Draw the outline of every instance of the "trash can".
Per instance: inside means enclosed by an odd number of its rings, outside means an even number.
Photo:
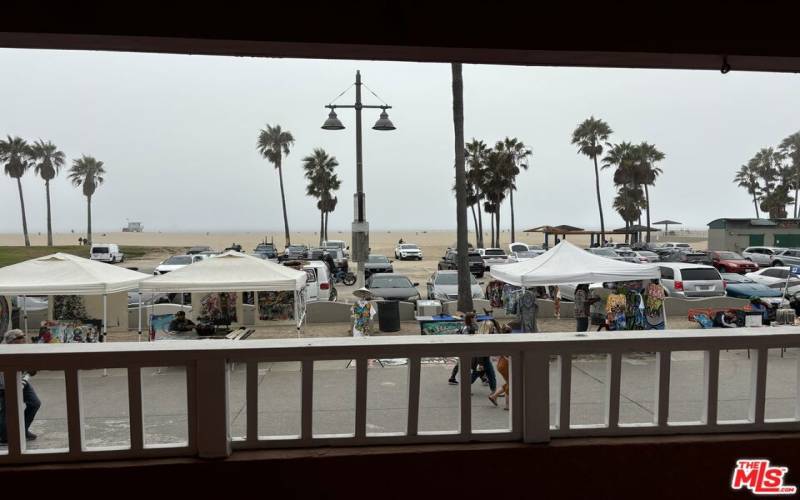
[[[395,332],[400,331],[399,301],[395,300],[377,301],[378,311],[378,316],[379,330],[382,332]]]

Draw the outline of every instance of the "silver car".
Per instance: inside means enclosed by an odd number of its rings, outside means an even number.
[[[641,263],[636,253],[629,248],[619,248],[614,250],[624,261],[634,263]]]
[[[458,300],[458,278],[457,271],[453,270],[440,270],[433,273],[426,285],[428,299],[435,300]],[[479,284],[473,275],[470,273],[471,293],[473,298],[483,298],[483,293]]]
[[[666,262],[659,265],[661,272],[661,282],[666,290],[668,296],[686,298],[715,297],[726,295],[724,283],[719,271],[711,266],[688,263]]]
[[[389,300],[415,301],[421,298],[420,294],[416,287],[419,283],[412,283],[408,277],[402,275],[391,273],[375,273],[370,276],[366,283],[366,288],[369,289],[373,296]]]
[[[618,254],[614,248],[608,247],[602,248],[587,248],[586,251],[601,256],[620,261],[625,261],[626,259]]]
[[[771,263],[772,266],[800,266],[800,250],[794,249],[784,249],[775,252],[772,258]]]
[[[752,246],[747,248],[742,252],[742,256],[747,260],[749,260],[757,264],[761,267],[768,267],[772,265],[773,256],[779,252],[785,250],[785,248],[778,247],[756,246]]]

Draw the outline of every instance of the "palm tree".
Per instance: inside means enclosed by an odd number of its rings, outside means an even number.
[[[472,189],[472,193],[468,192],[468,203],[472,208],[474,220],[475,216],[475,205],[478,205],[477,215],[476,244],[480,249],[484,247],[481,202],[485,197],[484,193],[481,191],[481,187],[484,183],[486,164],[486,159],[489,149],[484,142],[473,138],[470,142],[466,144],[465,155],[468,168],[466,175],[468,190]]]
[[[605,240],[605,230],[599,182],[599,172],[597,159],[603,152],[603,144],[608,142],[609,137],[613,132],[607,123],[600,119],[596,119],[592,116],[583,122],[573,131],[572,140],[572,144],[577,145],[579,153],[585,155],[593,160],[595,173],[597,202],[600,217],[601,235],[601,242]]]
[[[260,154],[266,159],[272,163],[279,173],[279,177],[285,232],[285,242],[286,246],[290,245],[290,236],[288,222],[282,173],[282,156],[288,156],[290,152],[290,148],[294,143],[294,138],[290,132],[282,130],[280,125],[272,126],[268,124],[265,129],[260,130],[257,142],[257,148]]]
[[[320,210],[320,247],[325,239],[325,215],[331,203],[330,201],[333,197],[332,192],[339,189],[341,183],[334,169],[338,166],[338,162],[334,157],[330,156],[321,148],[315,148],[312,154],[303,158],[303,164],[305,172],[305,176],[309,181],[307,188],[307,194],[318,199],[317,205]]]
[[[641,142],[636,148],[636,155],[638,158],[638,168],[641,174],[645,197],[646,219],[647,230],[646,231],[646,240],[649,244],[651,240],[650,223],[650,202],[648,186],[654,186],[656,178],[663,172],[660,168],[656,167],[655,163],[665,159],[665,154],[657,149],[655,145],[652,145],[646,142]]]
[[[642,209],[644,206],[644,196],[642,191],[639,187],[635,187],[630,185],[623,185],[618,188],[618,193],[614,200],[613,205],[614,209],[618,212],[625,222],[626,230],[641,216]],[[625,238],[626,244],[629,240],[630,234],[626,232]]]
[[[59,173],[60,169],[65,163],[65,155],[50,141],[45,142],[41,140],[37,140],[31,147],[31,154],[32,158],[35,163],[34,168],[35,173],[41,177],[45,182],[47,210],[47,246],[53,246],[51,209],[50,188],[50,181]]]
[[[91,203],[92,197],[98,187],[103,184],[105,172],[103,162],[89,156],[84,155],[79,159],[73,160],[73,164],[69,171],[68,177],[74,187],[82,187],[83,194],[87,199],[87,234],[88,244],[92,245],[92,226]]]
[[[486,167],[486,172],[482,189],[489,203],[488,205],[494,218],[494,226],[492,242],[492,247],[500,247],[500,209],[503,201],[513,182],[513,165],[510,154],[501,150],[494,149],[487,153]]]
[[[16,179],[17,182],[21,208],[24,239],[26,248],[30,246],[30,241],[28,232],[24,199],[21,184],[21,178],[30,166],[30,149],[26,141],[19,137],[12,137],[9,135],[6,140],[0,140],[0,162],[5,163],[4,168],[5,174],[12,178]]]
[[[325,222],[324,226],[325,240],[328,240],[328,224],[329,214],[335,211],[336,207],[338,203],[338,197],[334,196],[324,200],[323,207],[325,214]],[[337,183],[337,190],[339,186]]]
[[[770,218],[782,218],[786,217],[785,205],[792,199],[788,194],[789,187],[784,182],[789,176],[783,163],[785,157],[783,153],[770,147],[761,149],[748,163],[763,182],[763,194],[761,204],[762,211],[768,212]]]
[[[532,155],[532,151],[526,147],[524,143],[516,138],[511,138],[507,137],[502,141],[498,141],[494,149],[506,152],[511,157],[509,197],[511,214],[511,242],[516,241],[515,234],[515,217],[513,193],[516,188],[516,176],[523,170],[528,170],[529,166],[527,159]]]
[[[800,132],[796,132],[783,140],[779,146],[779,151],[791,160],[791,183],[795,193],[794,198],[794,210],[793,214],[794,218],[798,218],[798,196],[800,189]]]
[[[759,183],[758,175],[752,164],[751,164],[741,166],[734,179],[738,186],[746,189],[749,194],[753,196],[753,201],[756,214],[756,219],[760,218],[758,201],[758,197],[761,193],[761,187]]]
[[[458,309],[463,312],[469,312],[474,310],[471,291],[471,277],[469,268],[468,245],[468,227],[466,209],[467,202],[464,133],[463,80],[461,63],[451,63],[452,80],[454,138],[456,198],[457,212],[457,263],[458,285]]]

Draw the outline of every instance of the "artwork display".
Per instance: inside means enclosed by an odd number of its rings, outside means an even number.
[[[459,334],[461,327],[465,324],[461,321],[431,321],[429,322],[422,322],[421,327],[423,335],[444,335]]]
[[[257,293],[258,299],[258,319],[263,321],[280,320],[294,320],[295,308],[295,291],[261,291]]]
[[[200,321],[216,324],[223,324],[227,325],[238,322],[237,315],[237,293],[233,292],[225,292],[221,293],[213,293],[207,294],[200,300],[200,314],[197,316]]]
[[[87,318],[84,302],[82,296],[55,295],[53,301],[53,317],[58,320],[82,320]]]
[[[171,323],[175,318],[175,314],[164,314],[160,315],[149,315],[149,341],[163,340],[169,337],[170,332],[169,327]]]
[[[74,321],[43,321],[39,329],[38,336],[33,338],[33,343],[94,343],[99,341],[100,335],[100,328],[97,324]]]
[[[662,285],[646,280],[604,284],[604,289],[611,290],[609,294],[601,298],[602,302],[599,306],[603,315],[604,324],[609,330],[620,331],[665,329],[664,292]]]

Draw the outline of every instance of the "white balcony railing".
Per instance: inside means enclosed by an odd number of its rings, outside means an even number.
[[[551,439],[578,436],[614,436],[767,431],[800,431],[800,408],[795,400],[794,418],[765,421],[765,408],[768,349],[800,347],[800,327],[722,330],[681,330],[657,332],[595,333],[579,338],[573,333],[551,334],[297,339],[230,342],[213,340],[132,343],[0,346],[0,369],[5,375],[8,452],[0,455],[0,464],[176,456],[224,457],[239,449],[491,441],[547,442]],[[511,415],[508,428],[499,431],[472,429],[470,385],[464,382],[459,388],[459,427],[455,432],[422,432],[419,427],[421,359],[435,357],[458,357],[466,368],[474,355],[501,354],[510,356]],[[79,370],[127,368],[130,447],[102,449],[86,447]],[[21,426],[22,405],[19,378],[22,370],[61,370],[65,375],[68,448],[61,450],[27,450]],[[178,445],[145,446],[141,368],[160,366],[185,367],[188,423],[188,441]],[[258,435],[258,362],[300,361],[301,365],[300,435],[264,438]],[[348,435],[315,435],[312,431],[314,395],[314,365],[315,361],[355,359],[355,432]],[[407,425],[404,434],[367,434],[367,359],[400,358],[408,358]],[[608,354],[604,424],[571,425],[572,363],[573,355]],[[620,423],[621,360],[624,353],[656,352],[653,421],[629,425]],[[670,422],[670,354],[677,351],[703,351],[703,417],[695,423]],[[720,350],[748,349],[752,363],[749,392],[749,419],[724,423],[717,420]],[[246,436],[242,439],[231,439],[229,412],[229,376],[232,363],[246,367]],[[554,420],[551,426],[550,375],[554,355],[558,361]]]

